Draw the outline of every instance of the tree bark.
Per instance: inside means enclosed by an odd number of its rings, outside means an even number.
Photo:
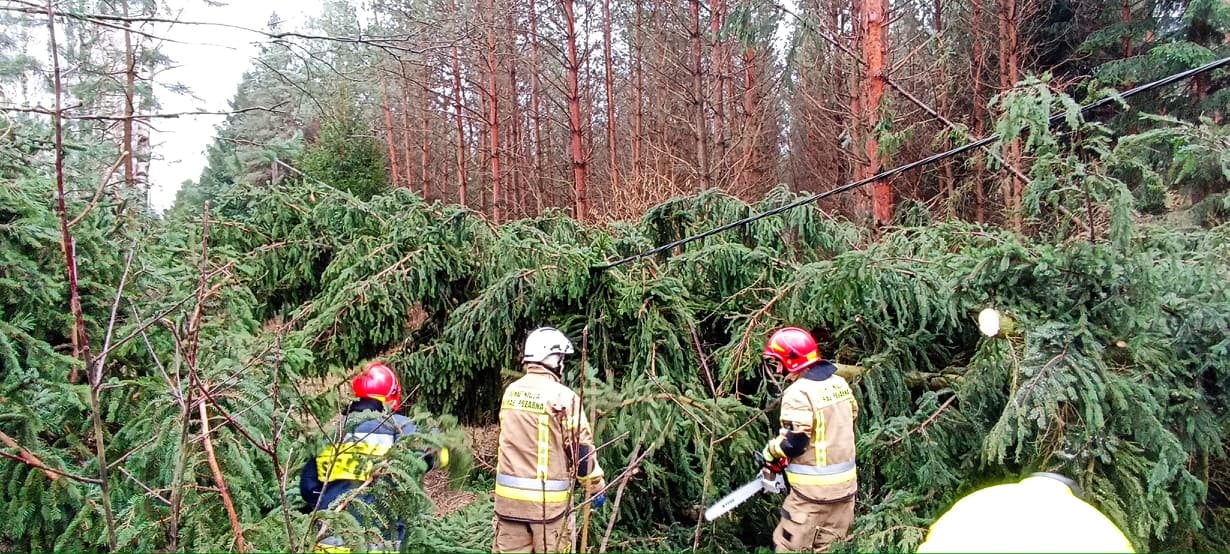
[[[1014,87],[1018,80],[1019,57],[1018,20],[1019,0],[997,0],[998,6],[1000,85],[1002,95]],[[1003,184],[1006,211],[1013,230],[1019,233],[1023,230],[1023,222],[1021,210],[1021,188],[1023,184],[1014,175],[1020,172],[1021,155],[1019,139],[1013,139],[1006,146],[1005,164],[1007,168],[1001,180]]]
[[[488,117],[489,158],[492,178],[491,195],[491,207],[493,220],[498,224],[502,221],[503,213],[503,197],[500,162],[500,124],[497,55],[497,46],[495,32],[495,0],[487,0],[486,5],[487,16],[491,22],[487,30],[487,47],[486,58],[488,73],[487,77]]]
[[[570,149],[573,169],[574,185],[575,217],[581,221],[587,221],[590,210],[587,187],[587,167],[583,143],[579,83],[580,62],[578,58],[575,10],[574,0],[562,0],[565,18],[567,65],[567,95],[570,137]]]
[[[457,190],[458,194],[458,202],[463,206],[467,205],[467,183],[468,185],[466,134],[463,116],[462,90],[460,62],[457,41],[460,37],[455,37],[452,46],[451,55],[453,83],[453,95],[457,136],[456,162],[458,174]],[[458,8],[455,13],[460,13]]]
[[[863,137],[863,162],[860,168],[860,179],[868,178],[880,172],[884,162],[876,130],[882,117],[881,108],[886,79],[887,61],[888,0],[872,0],[863,4],[862,19],[863,24],[862,47],[865,73],[862,85],[862,102],[863,116],[861,120],[865,133]],[[892,185],[885,179],[872,183],[872,212],[874,224],[878,227],[886,225],[891,222],[893,208]]]
[[[400,86],[401,94],[401,121],[402,143],[402,156],[404,172],[404,185],[407,189],[414,190],[412,179],[412,169],[413,165],[411,137],[412,133],[410,113],[412,104],[410,92],[411,82],[406,71],[405,63],[399,63],[401,78]],[[424,199],[426,198],[424,191]]]
[[[617,126],[615,104],[615,92],[611,29],[612,25],[610,10],[610,0],[602,0],[603,20],[603,31],[606,101],[608,156],[608,167],[611,192],[619,191],[620,183],[618,156]]]
[[[710,34],[712,38],[711,57],[710,65],[713,73],[710,84],[714,86],[715,92],[712,103],[714,112],[713,139],[715,149],[713,165],[720,172],[720,168],[726,156],[726,123],[724,85],[726,70],[724,51],[724,41],[719,37],[725,16],[725,4],[723,0],[710,0]]]
[[[972,58],[972,122],[973,134],[980,139],[983,135],[985,118],[984,113],[985,108],[983,100],[983,66],[985,59],[983,50],[982,17],[982,0],[971,0],[972,4],[971,28]],[[975,221],[979,223],[986,223],[986,212],[985,189],[983,181],[985,170],[985,156],[975,151],[975,166],[973,184],[975,199]]]
[[[382,76],[380,80],[382,95],[382,103],[386,135],[386,141],[392,176],[392,182],[393,186],[397,186],[401,181],[401,174],[397,157],[395,136],[393,126],[392,112],[388,92],[386,79]]]
[[[134,122],[134,104],[136,72],[135,54],[132,42],[131,22],[125,20],[123,24],[124,30],[125,58],[125,82],[124,119],[122,125],[122,150],[125,184],[130,189],[135,187],[135,162],[133,150],[134,142],[133,126]],[[129,18],[129,9],[128,0],[120,0],[121,13],[124,18]],[[101,185],[106,186],[106,182]]]
[[[422,86],[422,100],[421,109],[422,125],[420,137],[420,174],[423,198],[427,200],[430,194],[430,185],[431,181],[429,169],[429,153],[432,140],[430,130],[431,98],[434,93],[425,81]],[[441,199],[445,199],[446,195],[442,184]]]
[[[644,48],[643,21],[643,0],[635,0],[635,44],[632,48],[633,63],[633,82],[632,145],[631,145],[633,177],[637,187],[641,187],[643,157],[642,153],[644,105],[644,85],[643,70]]]
[[[522,136],[523,128],[521,118],[521,97],[519,93],[518,68],[518,58],[516,44],[516,34],[511,34],[508,38],[510,46],[508,81],[508,90],[511,101],[508,131],[505,149],[509,154],[508,165],[509,181],[506,185],[506,204],[510,219],[515,210],[516,217],[526,217],[526,191],[523,185],[524,161],[524,146]],[[517,24],[516,11],[509,8],[506,19],[506,28],[512,33]],[[515,198],[515,206],[509,201]]]
[[[529,39],[531,55],[530,80],[530,106],[532,123],[531,128],[532,149],[531,147],[533,188],[535,191],[536,213],[543,213],[543,195],[545,191],[543,169],[543,149],[541,127],[542,114],[540,97],[541,93],[538,23],[538,16],[535,0],[529,0],[528,6],[529,30]]]
[[[947,76],[947,64],[944,59],[948,46],[944,32],[943,0],[934,0],[934,25],[936,37],[938,55],[941,59],[937,65],[938,74],[936,108],[941,115],[948,116],[947,111],[949,83]],[[941,161],[940,188],[943,193],[946,207],[947,217],[951,219],[955,212],[955,203],[954,186],[955,178],[952,158]],[[941,151],[949,150],[951,143],[949,130],[945,128],[940,146]]]
[[[700,28],[700,0],[689,0],[690,16],[690,35],[692,59],[691,75],[692,83],[693,124],[696,147],[697,175],[698,179],[696,190],[701,191],[711,187],[709,148],[707,137],[707,115],[705,109],[705,96],[702,44]]]

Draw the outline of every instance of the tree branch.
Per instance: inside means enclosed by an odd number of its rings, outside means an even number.
[[[126,116],[117,116],[97,114],[71,115],[65,114],[58,105],[54,110],[36,106],[31,108],[11,107],[0,106],[0,111],[24,113],[32,113],[55,116],[57,113],[61,119],[65,119],[85,121],[108,121],[119,122],[133,120],[160,119],[173,119],[188,116],[210,115],[221,116],[236,115],[251,112],[260,111],[274,113],[285,113],[277,109],[288,102],[284,101],[271,107],[255,106],[225,111],[193,111],[169,113],[145,114]]]
[[[903,441],[909,436],[917,432],[920,432],[930,425],[935,422],[938,416],[958,397],[954,394],[946,401],[930,416],[919,427],[912,429],[900,437],[888,443],[884,448],[891,448]]]
[[[74,227],[92,211],[98,204],[103,192],[106,188],[115,172],[118,168],[125,160],[128,154],[126,152],[121,155],[105,174],[94,194],[93,198],[81,212],[68,223],[69,228]]]
[[[82,361],[87,371],[93,373],[87,331],[78,287],[75,244],[70,231],[65,198],[64,181],[65,181],[62,101],[63,87],[61,77],[56,34],[53,0],[47,0],[44,11],[47,15],[48,40],[52,61],[53,91],[55,110],[52,116],[55,146],[55,179],[57,190],[58,213],[62,235],[62,243],[68,275],[70,298],[70,309],[74,318],[73,331],[74,356]],[[107,479],[107,468],[97,382],[91,379],[90,397],[93,426],[95,450],[99,466],[99,480],[107,534],[108,545],[113,552],[117,549],[116,526],[111,504]],[[69,380],[75,384],[79,378],[75,367],[70,371]]]
[[[260,35],[272,40],[294,38],[306,40],[316,40],[365,45],[410,54],[425,54],[429,49],[411,48],[402,45],[423,43],[422,38],[413,34],[342,37],[315,35],[297,32],[270,32],[227,23],[199,21],[184,21],[172,18],[144,16],[131,16],[53,11],[50,7],[45,10],[35,4],[19,0],[9,1],[30,7],[0,7],[2,11],[63,17],[96,24],[105,24],[105,22],[126,23],[159,23],[177,25],[211,26],[243,31]]]
[[[10,436],[0,431],[0,441],[5,445],[18,451],[18,455],[14,456],[0,451],[0,456],[42,470],[49,480],[54,481],[63,476],[78,482],[97,485],[101,483],[97,479],[75,475],[70,473],[47,466],[34,454],[20,445]]]
[[[225,509],[235,538],[237,550],[242,553],[249,551],[244,538],[242,528],[237,513],[215,453],[213,446],[206,403],[202,401],[199,405],[200,421],[208,463],[210,467]]]

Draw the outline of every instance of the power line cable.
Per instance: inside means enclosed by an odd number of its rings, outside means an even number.
[[[979,140],[902,165],[863,179],[846,184],[822,193],[813,194],[785,205],[720,226],[698,234],[683,238],[607,264],[592,266],[593,271],[605,271],[699,240],[802,206],[920,167],[934,163],[995,142],[998,138],[993,134]],[[1112,94],[1084,106],[1079,110],[1082,115],[1090,111],[1116,101],[1215,70],[1230,63],[1230,56],[1201,66],[1168,76],[1158,80],[1138,86],[1118,94]],[[1061,112],[1049,116],[1048,125],[1064,119],[1065,113]]]

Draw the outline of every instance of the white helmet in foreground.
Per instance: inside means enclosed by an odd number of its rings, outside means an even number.
[[[561,369],[563,356],[574,352],[573,345],[561,331],[552,327],[541,327],[530,332],[526,340],[522,359],[523,363],[537,363],[557,372]]]

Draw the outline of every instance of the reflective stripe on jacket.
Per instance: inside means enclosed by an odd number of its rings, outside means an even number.
[[[506,388],[499,415],[500,425],[499,448],[495,494],[495,512],[502,517],[524,521],[553,521],[564,515],[569,506],[578,453],[586,449],[593,451],[592,429],[583,412],[579,397],[546,368],[535,364],[527,364],[525,375]],[[590,458],[587,475],[576,475],[582,481],[602,477],[602,471],[594,456]]]
[[[853,494],[857,488],[857,478],[854,425],[858,410],[856,401],[847,382],[833,372],[835,368],[828,362],[821,362],[789,386],[783,395],[780,421],[783,429],[796,433],[807,433],[809,441],[804,453],[791,459],[786,469],[786,476],[792,488],[806,499],[816,501],[837,500]]]

